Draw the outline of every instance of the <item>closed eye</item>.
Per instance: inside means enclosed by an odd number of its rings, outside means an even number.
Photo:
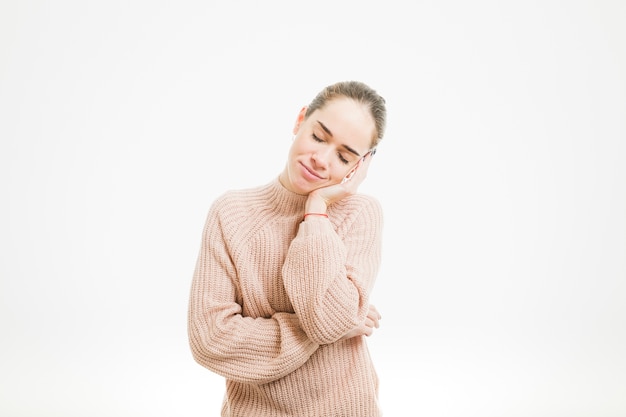
[[[351,162],[343,156],[342,152],[337,152],[337,155],[340,161],[345,165],[349,164]],[[321,143],[325,142],[326,141],[320,138],[314,133],[312,133],[311,136],[314,141]]]

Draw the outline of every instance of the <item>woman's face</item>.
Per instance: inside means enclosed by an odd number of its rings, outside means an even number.
[[[293,132],[295,136],[289,152],[288,159],[285,169],[280,177],[281,183],[289,190],[298,194],[307,195],[312,191],[319,188],[340,183],[344,177],[370,149],[371,144],[375,134],[375,123],[366,106],[351,99],[341,97],[328,102],[324,107],[315,111],[305,119],[306,108],[302,109],[298,116]]]

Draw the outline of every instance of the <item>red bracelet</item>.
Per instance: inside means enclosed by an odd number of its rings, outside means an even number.
[[[303,220],[305,220],[307,216],[312,216],[312,215],[316,216],[320,216],[328,218],[328,215],[325,213],[305,213]]]

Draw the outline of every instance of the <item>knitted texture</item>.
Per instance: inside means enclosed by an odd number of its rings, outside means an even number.
[[[381,255],[382,209],[374,197],[359,194],[344,199],[328,207],[328,218],[313,215],[302,222],[306,197],[287,191],[276,178],[268,184],[252,189],[226,192],[213,203],[207,217],[191,288],[188,316],[189,341],[193,357],[198,363],[226,379],[226,391],[221,416],[226,417],[376,417],[381,416],[377,400],[378,380],[363,336],[340,341],[341,336],[365,320],[368,310],[368,300],[379,268]]]

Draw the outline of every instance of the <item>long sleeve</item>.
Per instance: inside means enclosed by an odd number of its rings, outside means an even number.
[[[227,239],[225,235],[232,234],[233,224],[224,224],[220,217],[220,207],[217,203],[210,211],[204,228],[201,248],[193,278],[188,313],[188,330],[191,349],[196,361],[207,368],[231,380],[246,383],[264,383],[278,379],[301,367],[319,346],[310,340],[302,330],[298,318],[294,313],[278,312],[258,317],[244,316],[242,309],[241,283],[237,278],[246,271],[237,271],[233,260],[246,244],[239,239]]]
[[[369,306],[369,294],[372,288],[379,268],[381,253],[382,213],[381,207],[375,199],[356,196],[341,204],[341,212],[350,213],[350,217],[335,218],[329,209],[329,219],[317,217],[301,223],[297,235],[290,245],[283,271],[283,281],[301,325],[310,339],[319,344],[326,344],[334,342],[365,319]]]
[[[226,391],[221,416],[226,417],[242,416],[269,417],[293,415],[312,417],[342,416],[347,417],[380,417],[378,402],[378,378],[369,353],[365,337],[341,338],[345,333],[364,320],[369,307],[368,302],[381,259],[382,210],[373,196],[355,195],[330,205],[328,212],[329,218],[313,218],[304,222],[301,217],[308,197],[285,189],[277,178],[267,185],[250,189],[229,191],[214,202],[207,216],[192,282],[188,314],[188,337],[193,357],[203,367],[226,378]]]

